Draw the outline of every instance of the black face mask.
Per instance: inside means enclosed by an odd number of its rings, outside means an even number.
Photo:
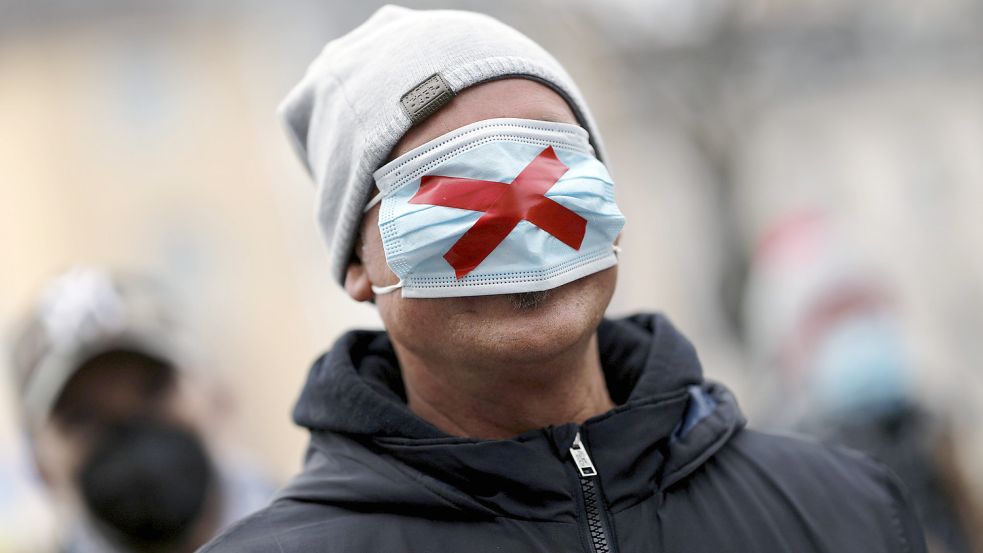
[[[188,537],[191,529],[202,514],[214,479],[212,465],[198,435],[185,429],[150,421],[142,421],[114,425],[107,430],[93,449],[78,475],[78,482],[86,505],[97,521],[109,528],[123,544],[136,548],[158,548],[163,545],[179,543]]]

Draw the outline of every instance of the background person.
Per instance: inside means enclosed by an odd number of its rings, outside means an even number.
[[[208,442],[208,412],[194,378],[185,370],[189,362],[174,321],[165,307],[166,297],[159,286],[144,277],[115,275],[99,268],[81,267],[56,277],[40,294],[37,304],[17,331],[11,345],[15,382],[34,460],[53,500],[64,529],[63,551],[80,553],[193,551],[216,532],[263,504],[272,491],[269,481],[245,465],[218,455]]]
[[[964,469],[958,461],[952,425],[953,409],[927,403],[917,392],[918,385],[907,334],[890,286],[872,261],[861,256],[838,228],[834,217],[824,210],[800,208],[782,216],[762,236],[750,270],[745,309],[750,346],[756,369],[752,374],[762,403],[761,424],[770,430],[805,433],[866,452],[887,465],[905,484],[925,530],[930,551],[940,553],[964,553],[973,551],[973,506]]]

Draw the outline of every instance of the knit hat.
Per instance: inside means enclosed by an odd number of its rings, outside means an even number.
[[[329,247],[332,274],[342,285],[365,207],[373,190],[373,172],[383,164],[394,146],[412,126],[435,112],[461,90],[480,83],[510,77],[527,78],[551,87],[567,101],[582,127],[586,128],[598,157],[604,157],[600,137],[582,95],[562,66],[537,44],[514,29],[486,15],[462,11],[442,10],[418,11],[391,5],[381,8],[361,26],[328,44],[279,107],[294,147],[316,183],[316,217]]]

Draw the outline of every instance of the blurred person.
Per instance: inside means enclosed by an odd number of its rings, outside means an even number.
[[[70,553],[177,552],[193,551],[221,529],[265,504],[273,491],[266,478],[245,464],[215,454],[207,440],[208,412],[188,370],[188,356],[159,287],[147,278],[111,273],[98,268],[80,266],[51,280],[13,338],[11,352],[16,386],[34,460],[64,526],[62,550]]]
[[[750,333],[750,344],[765,403],[761,417],[773,430],[809,433],[826,441],[862,450],[889,466],[906,485],[924,527],[930,550],[937,553],[967,553],[974,550],[971,546],[968,520],[972,519],[966,484],[955,461],[954,442],[944,414],[930,411],[917,397],[911,358],[907,350],[900,317],[887,286],[837,230],[832,216],[824,211],[805,209],[783,215],[765,232],[756,250],[748,284],[745,316]]]
[[[376,304],[386,331],[350,331],[315,363],[292,416],[312,433],[304,470],[267,506],[203,548],[204,552],[463,551],[896,552],[924,552],[922,533],[893,475],[881,465],[849,451],[748,430],[734,398],[722,385],[705,381],[695,349],[662,315],[639,315],[615,321],[602,318],[615,287],[618,243],[624,220],[617,206],[598,131],[580,92],[556,60],[522,34],[485,15],[455,11],[417,11],[387,5],[354,31],[328,44],[281,106],[291,138],[316,184],[319,222],[329,245],[334,277],[354,300]]]
[[[15,423],[16,416],[9,407],[11,403],[6,394],[5,382],[0,381],[0,445],[0,553],[35,553],[56,551],[53,535],[55,526],[51,510],[45,502],[42,487],[27,450],[25,437],[19,433]]]

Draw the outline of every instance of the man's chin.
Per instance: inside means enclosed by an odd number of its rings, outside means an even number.
[[[480,357],[487,360],[493,359],[505,363],[513,361],[545,361],[563,353],[576,344],[589,338],[595,330],[599,311],[604,311],[602,306],[592,306],[576,293],[578,286],[574,285],[571,290],[560,287],[543,291],[514,293],[498,296],[479,310],[480,321],[468,343]]]
[[[399,301],[394,304],[395,309],[385,313],[386,326],[394,340],[424,358],[438,356],[482,364],[493,360],[500,362],[545,360],[560,354],[593,335],[613,292],[616,275],[614,270],[599,272],[549,290],[494,295]]]

